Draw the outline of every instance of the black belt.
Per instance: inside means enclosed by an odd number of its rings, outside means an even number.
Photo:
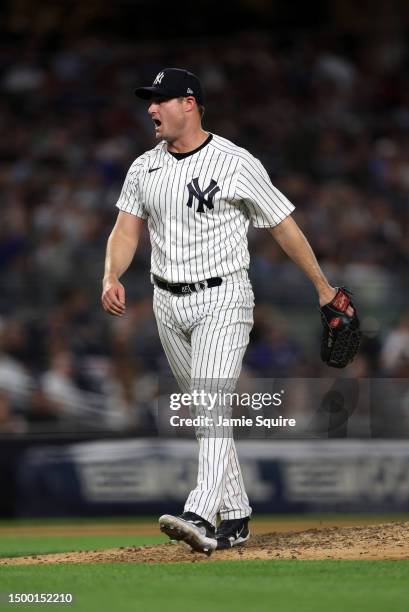
[[[177,283],[169,283],[161,279],[154,275],[152,275],[153,279],[155,285],[162,289],[169,291],[174,294],[179,295],[184,295],[192,293],[198,292],[207,288],[219,286],[222,284],[223,280],[219,277],[215,277],[194,283],[187,284]]]

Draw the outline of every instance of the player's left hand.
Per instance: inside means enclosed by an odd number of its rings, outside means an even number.
[[[330,366],[338,368],[342,368],[349,364],[354,358],[358,351],[361,339],[360,324],[355,309],[350,298],[350,292],[345,288],[336,288],[336,294],[330,302],[321,306],[320,308],[323,331],[321,347],[321,359]]]

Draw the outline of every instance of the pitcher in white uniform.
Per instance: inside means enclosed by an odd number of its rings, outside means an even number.
[[[154,311],[162,344],[172,370],[182,391],[193,391],[200,381],[212,389],[232,391],[239,376],[253,321],[254,296],[248,276],[249,256],[247,234],[250,220],[256,228],[267,228],[283,249],[304,272],[316,288],[320,305],[329,303],[336,293],[323,274],[308,242],[291,215],[295,207],[271,182],[263,165],[246,150],[219,136],[205,131],[201,125],[204,111],[202,89],[198,78],[186,69],[167,68],[158,73],[151,86],[136,89],[135,94],[149,103],[148,112],[153,122],[158,145],[135,159],[128,172],[117,205],[119,211],[116,223],[108,240],[102,298],[103,308],[112,315],[121,316],[125,311],[125,289],[119,280],[133,260],[143,223],[147,222],[152,246],[151,263],[151,278],[154,285]],[[160,529],[173,539],[183,540],[195,550],[207,553],[241,544],[249,539],[250,508],[231,431],[221,436],[199,428],[197,432],[199,450],[197,486],[189,494],[181,516],[165,515],[159,518]]]

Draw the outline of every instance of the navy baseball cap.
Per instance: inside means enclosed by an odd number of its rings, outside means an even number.
[[[192,73],[184,69],[172,68],[167,68],[160,71],[156,76],[153,82],[152,86],[140,87],[134,90],[135,95],[143,99],[149,99],[156,96],[167,98],[194,96],[198,104],[203,104],[203,95],[201,85],[199,79]]]

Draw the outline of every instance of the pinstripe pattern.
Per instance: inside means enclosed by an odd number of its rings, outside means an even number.
[[[224,278],[222,285],[184,296],[178,296],[154,287],[154,310],[163,347],[181,390],[233,391],[238,377],[253,321],[253,294],[247,274],[249,259],[247,233],[250,220],[257,227],[273,227],[289,215],[295,208],[280,191],[273,186],[262,164],[247,151],[216,135],[209,135],[208,141],[189,155],[178,158],[168,152],[165,141],[135,160],[128,172],[117,205],[120,210],[147,219],[152,248],[151,273],[171,283],[194,283],[216,276]],[[250,516],[251,510],[245,490],[232,434],[228,427],[221,431],[203,427],[196,430],[199,446],[198,480],[185,505],[185,511],[192,511],[214,524],[218,511],[223,520]],[[229,406],[217,406],[215,416],[228,416]],[[194,407],[196,414],[205,408]],[[205,198],[210,188],[212,195]]]
[[[168,152],[164,142],[136,159],[129,170],[117,204],[119,209],[148,220],[148,226],[152,245],[151,272],[169,282],[191,283],[215,276],[225,276],[249,267],[249,256],[246,233],[251,219],[255,227],[272,227],[292,213],[294,207],[282,193],[272,185],[267,173],[260,162],[247,151],[214,134],[209,143],[195,154],[178,160]],[[186,205],[189,194],[187,185],[198,176],[201,188],[205,189],[213,178],[220,189],[213,199],[214,208],[198,214],[196,200],[191,208]],[[149,172],[153,167],[157,170]]]
[[[238,272],[226,278],[221,286],[185,296],[176,296],[155,286],[154,293],[154,309],[161,341],[173,372],[183,392],[203,388],[207,391],[233,391],[237,380],[253,323],[252,315],[254,303],[253,293],[245,272]],[[241,518],[252,514],[245,490],[231,430],[226,427],[216,432],[210,428],[197,428],[196,433],[199,443],[198,479],[196,488],[189,494],[184,510],[194,512],[214,524],[218,511],[223,519]],[[225,409],[216,407],[212,415],[216,418],[218,414],[228,415]]]

